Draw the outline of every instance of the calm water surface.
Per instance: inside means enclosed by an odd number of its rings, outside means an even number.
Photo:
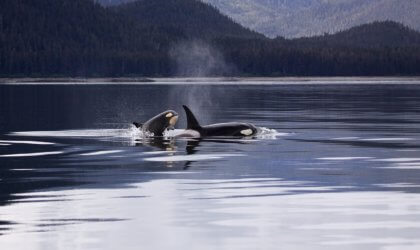
[[[362,81],[351,84],[323,83],[247,85],[192,84],[98,84],[0,85],[0,249],[281,249],[420,249],[420,104],[420,82],[406,85]],[[232,121],[247,121],[264,128],[264,133],[254,138],[239,139],[225,138],[197,140],[171,138],[185,127],[186,121],[181,104],[188,104],[203,124]],[[143,121],[166,109],[176,109],[180,114],[179,127],[165,138],[145,139],[129,124],[133,121]]]

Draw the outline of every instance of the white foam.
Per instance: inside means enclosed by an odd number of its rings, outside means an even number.
[[[177,151],[152,151],[148,152],[145,152],[142,154],[147,155],[157,155],[170,153],[174,153]]]
[[[7,143],[3,145],[19,144],[23,144],[40,145],[54,145],[55,143],[48,142],[36,141],[28,141],[12,140],[0,140],[0,143]]]
[[[388,158],[384,159],[373,159],[369,161],[387,162],[413,162],[420,161],[420,158]]]
[[[256,136],[257,139],[277,139],[277,137],[284,136],[288,136],[292,134],[290,133],[286,133],[278,132],[277,130],[264,127],[259,127],[259,132]]]
[[[420,184],[406,183],[390,183],[386,184],[374,184],[374,186],[389,188],[416,188],[420,187]]]
[[[360,139],[360,141],[411,141],[415,139],[412,138],[368,138],[364,139]]]
[[[315,158],[318,160],[336,161],[340,161],[353,160],[357,160],[372,159],[372,157],[323,157],[321,158]]]
[[[122,150],[106,150],[102,151],[99,151],[88,153],[79,154],[82,156],[94,156],[101,155],[112,154],[116,153],[125,152]]]
[[[290,133],[281,133],[274,129],[270,129],[265,127],[259,127],[259,133],[254,136],[258,139],[275,139],[280,136],[288,136],[292,134]],[[183,136],[186,137],[200,137],[199,133],[195,132],[197,131],[180,129],[177,129],[173,130],[165,131],[164,135],[167,137],[176,137],[180,136],[181,137],[185,134],[190,136]]]
[[[200,137],[200,133],[197,131],[193,130],[175,129],[173,130],[167,130],[164,132],[164,136],[167,137]]]
[[[116,137],[114,136],[123,137],[131,137],[132,130],[128,129],[81,129],[79,130],[68,130],[46,131],[33,131],[13,132],[9,135],[18,136],[23,136],[44,137]]]
[[[333,140],[356,140],[360,138],[358,137],[341,137],[337,138],[333,138]]]
[[[4,158],[21,157],[33,157],[40,156],[51,155],[55,155],[65,153],[61,151],[51,151],[49,152],[45,152],[29,153],[11,154],[4,155],[0,155],[0,157]]]
[[[232,157],[243,156],[245,155],[237,154],[203,154],[201,155],[198,154],[194,155],[185,155],[167,156],[157,157],[147,158],[143,159],[146,161],[155,162],[169,162],[188,161],[192,161],[211,160],[220,159],[228,157]]]
[[[71,137],[78,138],[121,138],[133,140],[138,139],[148,138],[153,136],[153,134],[143,134],[142,131],[131,125],[130,128],[120,129],[86,129],[68,130],[46,131],[27,131],[13,132],[8,135],[15,136],[45,137],[55,137],[59,138],[62,137],[67,138]],[[274,129],[264,128],[266,127],[259,127],[260,131],[255,137],[258,139],[275,139],[280,136],[287,136],[292,134],[290,133],[283,133],[279,132]],[[164,139],[168,139],[176,137],[184,134],[186,130],[182,129],[175,129],[173,130],[166,130],[164,133]],[[0,143],[4,142],[5,143],[20,143],[35,144],[44,145],[55,144],[53,143],[46,142],[28,141],[0,141]]]
[[[413,170],[417,170],[420,169],[420,163],[417,163],[417,165],[408,165],[410,166],[404,165],[398,165],[400,164],[396,165],[387,167],[379,167],[377,168],[386,169],[400,169],[411,170],[409,169]]]

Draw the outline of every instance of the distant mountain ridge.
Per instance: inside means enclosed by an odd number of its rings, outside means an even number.
[[[130,17],[141,25],[150,25],[157,26],[170,32],[190,38],[209,39],[217,37],[223,37],[227,36],[231,37],[250,38],[264,38],[264,36],[241,26],[228,17],[220,13],[215,7],[197,0],[138,0],[136,1],[127,3],[111,8],[118,13]]]
[[[223,13],[230,17],[237,22],[246,27],[271,37],[281,36],[289,38],[314,36],[321,35],[325,33],[335,33],[356,26],[377,21],[394,21],[402,23],[416,30],[420,31],[420,0],[312,0],[200,0],[216,7]],[[95,0],[105,5],[116,5],[122,3],[131,2],[136,0]]]
[[[282,41],[287,41],[288,44],[292,46],[309,47],[307,46],[316,47],[327,47],[325,48],[338,47],[365,48],[385,48],[408,47],[416,47],[420,48],[420,33],[401,24],[391,21],[377,22],[379,21],[367,24],[363,24],[334,34],[326,34],[322,36],[318,36],[303,38],[298,38],[287,40],[280,38],[276,39]]]
[[[420,0],[312,0],[202,0],[217,7],[223,12],[244,26],[265,34],[271,37],[281,36],[288,37],[305,37],[319,35],[326,33],[333,33],[363,24],[370,23],[374,21],[383,21],[390,20],[400,22],[416,30],[420,30]]]
[[[143,0],[114,7],[104,7],[90,0],[0,0],[0,77],[65,76],[103,77],[132,76],[286,76],[355,76],[420,75],[420,54],[419,33],[395,22],[378,22],[362,25],[336,34],[296,39],[275,38],[271,39],[242,27],[210,6],[196,0]]]

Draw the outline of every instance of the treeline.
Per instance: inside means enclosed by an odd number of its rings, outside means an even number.
[[[184,53],[202,53],[198,57],[202,59],[217,60],[212,63],[228,65],[229,70],[224,69],[208,71],[202,71],[205,75],[278,76],[409,75],[420,75],[420,34],[394,22],[375,23],[358,27],[332,35],[326,35],[318,37],[289,40],[281,38],[269,39],[234,22],[211,6],[195,0],[143,0],[114,7],[105,8],[91,0],[2,0],[0,6],[0,77],[32,77],[73,76],[96,77],[139,76],[174,76],[180,73],[179,66],[184,57],[179,57],[179,53],[174,53],[178,45],[200,40],[199,45],[211,47],[182,52]]]
[[[318,36],[286,40],[280,37],[277,40],[289,46],[300,47],[328,47],[341,48],[345,47],[350,48],[385,48],[408,47],[420,47],[420,33],[401,24],[391,21],[384,21],[380,22],[378,21],[369,24],[361,25],[351,28],[347,30],[338,32],[334,34],[325,34],[322,36]]]
[[[112,76],[136,74],[149,75],[169,74],[169,62],[166,49],[171,41],[180,36],[159,30],[152,26],[145,26],[110,11],[88,0],[5,0],[0,2],[0,76]]]
[[[257,42],[256,46],[251,46],[252,42],[244,42],[238,41],[235,45],[230,41],[220,41],[219,43],[225,52],[226,60],[234,64],[242,75],[247,76],[360,76],[409,76],[420,75],[420,47],[391,47],[371,49],[350,47],[322,47],[310,46],[303,48],[296,48],[282,45],[273,41],[264,41],[260,44]]]

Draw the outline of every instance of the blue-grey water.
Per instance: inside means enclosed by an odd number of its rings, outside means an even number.
[[[134,83],[46,84],[0,84],[0,249],[269,249],[420,249],[420,81],[405,82],[377,80],[337,81],[325,79],[306,82],[238,82],[194,85],[189,82]],[[200,140],[172,138],[173,133],[181,132],[187,122],[181,104],[188,104],[203,124],[233,121],[246,121],[263,128],[263,133],[254,138],[209,138]],[[134,121],[143,121],[167,109],[174,109],[181,115],[176,129],[164,138],[146,139],[129,124]]]

